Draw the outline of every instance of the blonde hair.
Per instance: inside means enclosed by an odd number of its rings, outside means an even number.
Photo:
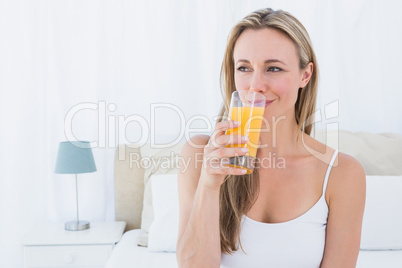
[[[232,30],[229,36],[221,70],[221,86],[224,102],[220,115],[221,119],[228,114],[230,103],[231,94],[236,90],[234,76],[234,62],[233,55],[236,42],[241,34],[247,29],[255,29],[255,30],[267,28],[274,29],[286,34],[294,43],[297,49],[299,57],[299,66],[300,70],[305,69],[311,61],[313,64],[313,72],[307,85],[303,88],[299,89],[298,96],[295,106],[295,118],[299,128],[310,136],[312,125],[316,101],[318,78],[318,70],[315,56],[308,33],[302,24],[293,16],[290,13],[280,10],[275,11],[269,8],[265,8],[251,13],[238,23]],[[241,220],[243,215],[249,211],[256,200],[259,188],[258,171],[256,168],[252,174],[240,176],[228,176],[221,187],[220,194],[220,232],[221,248],[222,252],[231,254],[241,246],[240,239]]]

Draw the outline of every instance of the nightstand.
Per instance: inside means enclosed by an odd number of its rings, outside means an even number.
[[[116,243],[120,240],[126,226],[126,222],[90,222],[90,229],[79,231],[68,231],[64,230],[64,223],[56,224],[46,224],[34,229],[23,238],[22,242],[23,246],[24,264],[24,268],[53,267],[103,267]]]

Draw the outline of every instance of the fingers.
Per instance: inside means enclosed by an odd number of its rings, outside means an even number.
[[[211,175],[225,175],[223,176],[230,175],[243,175],[247,173],[247,170],[243,168],[234,168],[236,167],[222,165],[221,161],[204,161],[206,172]]]
[[[225,120],[227,121],[222,121],[216,124],[215,130],[212,134],[209,142],[208,147],[211,147],[216,148],[226,146],[232,144],[240,144],[244,143],[248,141],[248,137],[243,137],[239,135],[233,135],[238,137],[231,137],[232,135],[224,135],[227,130],[239,127],[240,123],[236,121],[230,120]]]
[[[248,153],[248,149],[244,148],[246,146],[230,147],[226,146],[238,144],[241,145],[245,145],[249,141],[248,137],[240,135],[224,135],[224,131],[236,127],[238,127],[240,123],[232,120],[228,120],[226,121],[222,121],[217,124],[214,132],[216,135],[212,135],[207,146],[205,147],[204,151],[204,155],[211,157],[221,158],[228,157],[232,157],[238,155],[244,155]]]
[[[241,144],[245,144],[249,141],[248,137],[240,135],[223,135],[218,137],[210,142],[214,143],[216,144],[212,144],[215,148],[224,147],[230,145]]]
[[[240,126],[240,122],[232,120],[224,120],[222,121],[217,123],[215,127],[215,130],[220,131],[224,131],[228,129],[236,128]]]
[[[212,153],[207,156],[205,154],[203,163],[205,168],[209,174],[214,175],[220,174],[223,175],[241,175],[246,173],[246,169],[237,168],[223,164],[222,161],[223,159],[227,160],[229,158],[237,156],[243,156],[248,153],[248,149],[246,148],[234,147],[236,148],[221,148],[212,152]]]
[[[242,147],[224,147],[216,150],[209,155],[211,157],[215,157],[220,159],[224,158],[228,158],[238,156],[242,156],[247,154],[249,150],[248,148]]]
[[[222,159],[229,158],[237,156],[243,156],[248,153],[248,149],[244,145],[248,142],[249,138],[241,135],[225,135],[225,131],[235,128],[239,127],[241,123],[231,120],[226,120],[228,121],[223,121],[216,124],[214,133],[211,136],[210,140],[208,144],[204,149],[204,162],[206,171],[211,175],[241,175],[245,174],[248,170],[222,165]],[[242,146],[231,147],[227,147],[228,146],[237,144]]]
[[[245,174],[240,171],[237,171],[237,168],[232,168],[222,164],[223,159],[227,159],[238,156],[244,156],[249,152],[248,148],[242,147],[223,147],[212,151],[208,154],[204,154],[204,161],[205,167],[208,171],[208,173],[213,174],[225,174],[223,175],[231,174],[235,175],[238,174]]]
[[[243,175],[247,173],[247,170],[242,168],[225,167],[224,167],[221,169],[223,173],[221,174],[228,175]]]
[[[224,134],[226,130],[227,130],[239,127],[240,126],[240,122],[231,120],[225,120],[216,124],[214,133],[212,134],[214,135],[217,137],[218,137]]]

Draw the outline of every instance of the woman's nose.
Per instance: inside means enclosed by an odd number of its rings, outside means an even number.
[[[266,82],[261,74],[255,73],[252,78],[250,85],[249,90],[254,92],[263,93],[265,90],[266,92]]]

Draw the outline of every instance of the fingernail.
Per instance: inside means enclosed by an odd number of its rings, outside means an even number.
[[[247,170],[243,169],[241,171],[242,175],[243,174],[247,173]]]
[[[248,141],[250,139],[246,136],[242,136],[242,140],[244,141]]]
[[[235,125],[240,125],[240,122],[238,121],[233,121]]]
[[[241,148],[241,151],[244,152],[248,152],[250,150],[247,148]]]

